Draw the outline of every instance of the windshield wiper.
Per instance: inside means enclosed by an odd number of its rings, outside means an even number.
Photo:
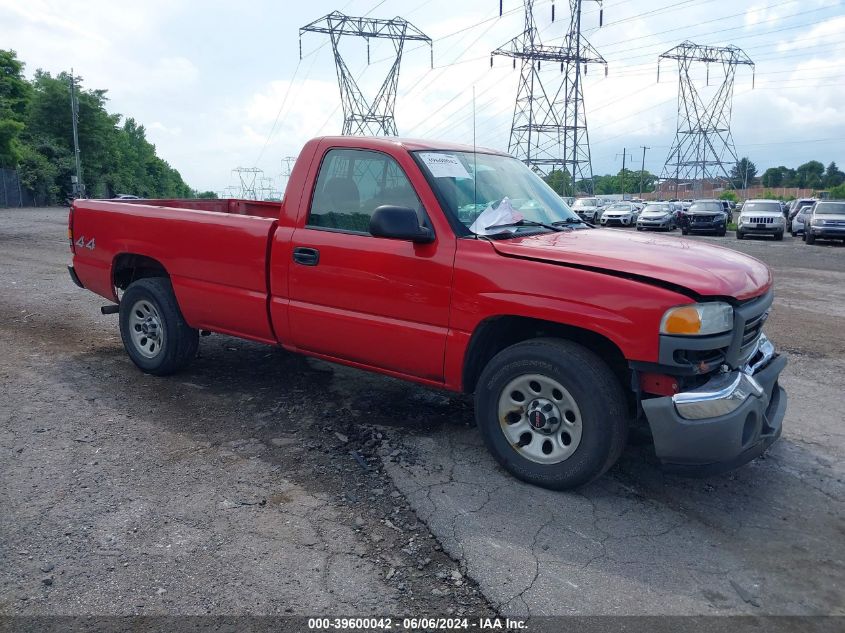
[[[579,217],[573,218],[566,218],[566,219],[553,222],[552,224],[556,226],[564,226],[578,224],[583,224],[590,227],[594,227],[594,225],[584,220]]]
[[[515,222],[495,225],[485,227],[486,231],[497,229],[511,228],[516,227],[542,227],[553,231],[560,232],[565,230],[564,228],[550,224],[542,223],[524,219]]]

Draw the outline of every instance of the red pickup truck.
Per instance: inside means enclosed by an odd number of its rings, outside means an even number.
[[[120,331],[127,354],[142,371],[163,376],[184,367],[196,355],[199,331],[210,331],[281,346],[289,350],[447,390],[474,394],[477,423],[488,449],[506,469],[526,481],[556,489],[580,486],[604,473],[620,456],[630,424],[647,420],[657,457],[669,468],[692,473],[712,472],[737,466],[757,456],[779,437],[787,398],[777,379],[786,363],[762,332],[773,299],[771,271],[761,262],[736,252],[683,239],[596,228],[582,221],[538,176],[517,160],[499,152],[437,142],[327,136],[308,142],[297,159],[283,201],[197,200],[75,201],[68,216],[74,283],[114,302],[103,311],[119,312]]]

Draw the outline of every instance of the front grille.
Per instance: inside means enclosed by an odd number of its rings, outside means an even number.
[[[715,215],[709,215],[703,216],[702,214],[698,216],[693,216],[692,221],[694,224],[701,223],[710,223],[714,221],[716,217]]]
[[[751,353],[762,331],[763,325],[768,315],[768,311],[754,317],[747,321],[743,330],[739,353],[741,360]]]
[[[747,222],[751,224],[775,224],[775,217],[751,217],[746,219]]]

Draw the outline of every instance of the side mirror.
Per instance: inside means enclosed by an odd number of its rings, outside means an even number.
[[[373,236],[412,241],[416,243],[429,243],[434,241],[434,234],[429,228],[420,226],[417,214],[412,208],[389,205],[384,205],[375,209],[369,224],[369,231]]]

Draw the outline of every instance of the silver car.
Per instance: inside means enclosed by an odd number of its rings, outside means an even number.
[[[593,224],[596,224],[601,215],[601,204],[598,198],[592,197],[588,198],[577,198],[571,206],[571,209],[582,219]]]
[[[647,229],[667,230],[671,231],[676,228],[675,209],[673,203],[650,203],[645,206],[642,212],[638,217],[636,224],[638,232]]]
[[[600,219],[601,225],[606,226],[616,225],[623,226],[630,226],[636,224],[639,211],[634,204],[627,202],[616,202],[607,207],[602,214]]]
[[[814,206],[811,214],[805,222],[805,228],[804,241],[808,244],[814,244],[817,239],[838,239],[845,240],[845,201],[837,200],[819,200]]]
[[[804,235],[806,221],[812,215],[813,204],[804,204],[792,218],[791,221],[787,220],[790,226],[789,230],[792,236]]]
[[[772,235],[777,240],[782,240],[786,229],[786,222],[779,202],[775,200],[762,200],[749,200],[744,203],[737,223],[736,238],[740,240],[749,235]]]

